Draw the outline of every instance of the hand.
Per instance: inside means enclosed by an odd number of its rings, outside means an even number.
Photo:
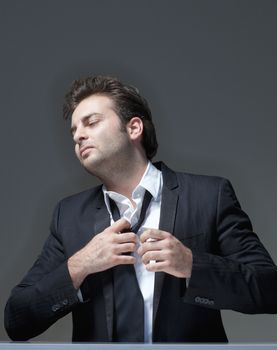
[[[141,238],[140,236],[141,245],[137,252],[141,257],[144,264],[145,264],[148,271],[157,272],[162,271],[180,278],[188,278],[191,276],[192,266],[192,254],[191,250],[182,244],[178,239],[168,232],[155,229],[148,229],[142,233]]]
[[[94,236],[90,242],[83,248],[68,259],[68,266],[69,272],[73,282],[74,287],[78,289],[87,275],[106,270],[114,266],[122,264],[135,264],[135,258],[131,255],[125,255],[121,253],[135,252],[137,236],[133,232],[119,233],[121,231],[130,229],[130,225],[128,221],[122,218],[107,228],[102,232]]]

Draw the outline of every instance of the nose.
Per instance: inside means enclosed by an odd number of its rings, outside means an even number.
[[[75,131],[73,137],[74,142],[80,144],[83,140],[87,139],[88,136],[87,135],[84,127],[80,126],[78,126]]]

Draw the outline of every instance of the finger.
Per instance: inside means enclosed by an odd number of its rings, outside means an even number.
[[[118,254],[134,252],[136,249],[136,244],[134,243],[124,243],[117,245],[115,249],[114,250],[115,253]]]
[[[115,222],[110,226],[107,229],[108,231],[113,232],[120,232],[126,229],[130,229],[130,224],[126,219],[122,218]]]
[[[160,240],[164,239],[170,236],[170,235],[168,232],[159,230],[157,229],[148,229],[143,232],[140,237],[140,241],[143,243],[147,240],[151,238],[151,239]]]
[[[149,242],[147,241],[141,244],[137,251],[140,256],[141,256],[147,252],[148,251],[152,251],[159,250],[163,249],[163,241],[157,240],[155,241]]]
[[[131,232],[126,232],[128,233],[124,233],[116,234],[114,237],[114,242],[119,243],[124,243],[131,242],[136,243],[138,239],[138,238],[136,234]]]
[[[164,261],[160,262],[150,262],[146,265],[145,266],[148,271],[155,272],[161,272],[159,271],[167,272],[168,268],[168,264],[167,261]]]
[[[134,256],[130,255],[119,255],[117,259],[117,264],[115,265],[120,265],[135,264],[136,260],[136,258]]]
[[[141,256],[142,261],[146,266],[151,260],[160,261],[165,261],[168,257],[168,256],[167,252],[163,251],[148,251],[148,252]]]
[[[157,241],[157,239],[153,238],[149,238],[145,241],[148,242],[153,242]]]

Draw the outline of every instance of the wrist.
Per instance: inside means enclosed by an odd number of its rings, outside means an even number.
[[[193,257],[192,251],[188,248],[186,248],[186,262],[188,262],[184,265],[186,265],[185,272],[185,276],[186,278],[190,278],[192,273]]]
[[[82,283],[88,274],[85,267],[84,260],[82,259],[81,252],[78,252],[72,256],[68,259],[67,264],[69,272],[73,285],[76,290],[79,289]]]

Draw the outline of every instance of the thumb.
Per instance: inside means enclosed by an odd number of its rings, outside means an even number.
[[[116,232],[120,232],[127,229],[130,229],[130,225],[129,221],[124,218],[121,218],[115,222],[109,227],[108,228],[109,231]]]

